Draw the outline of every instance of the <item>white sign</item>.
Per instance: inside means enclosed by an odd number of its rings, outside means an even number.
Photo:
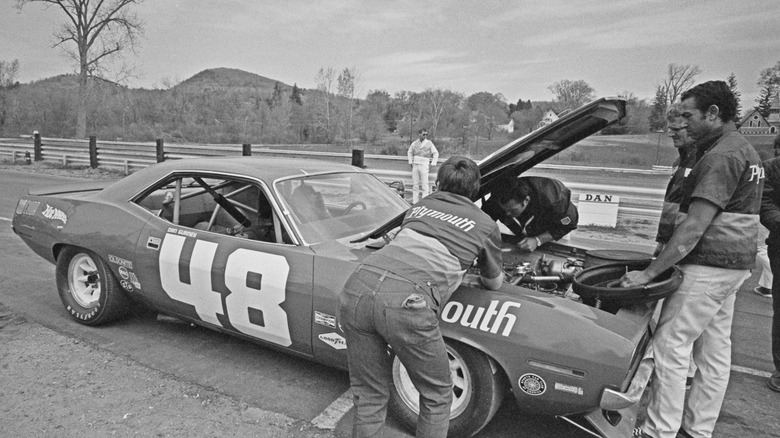
[[[616,228],[619,202],[619,196],[606,194],[583,193],[579,195],[578,210],[579,218],[578,225],[594,225]]]

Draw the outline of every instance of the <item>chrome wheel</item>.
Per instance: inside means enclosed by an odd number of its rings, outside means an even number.
[[[473,389],[472,376],[468,366],[460,354],[448,345],[447,350],[451,377],[453,385],[453,400],[451,410],[451,418],[461,415],[467,407],[473,395]],[[404,365],[396,357],[393,362],[392,377],[400,398],[405,405],[415,413],[419,413],[419,393],[413,384]]]
[[[74,256],[69,263],[68,272],[68,285],[72,296],[79,305],[85,308],[94,308],[98,303],[100,298],[101,292],[100,278],[96,264],[90,256],[83,253],[81,253]]]

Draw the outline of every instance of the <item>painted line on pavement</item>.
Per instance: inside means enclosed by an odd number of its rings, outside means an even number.
[[[0,217],[0,220],[11,222],[12,222],[12,219],[7,218],[3,217]]]
[[[331,430],[335,429],[336,425],[353,406],[353,397],[350,389],[349,389],[333,402],[315,418],[311,422],[312,424],[321,429],[326,429]]]
[[[755,376],[769,378],[772,373],[764,371],[757,370],[750,368],[738,366],[731,366],[731,371],[747,374]]]

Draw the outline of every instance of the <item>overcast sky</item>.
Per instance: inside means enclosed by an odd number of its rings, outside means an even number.
[[[137,66],[139,76],[128,81],[130,87],[156,88],[166,79],[180,82],[203,70],[224,67],[240,69],[304,88],[313,88],[319,68],[356,68],[359,73],[359,96],[378,89],[394,93],[401,90],[422,91],[428,88],[446,88],[468,94],[480,91],[502,93],[510,104],[519,100],[553,100],[547,86],[562,79],[584,80],[596,90],[597,96],[612,96],[627,91],[651,101],[656,86],[664,80],[668,63],[697,64],[703,71],[698,80],[724,79],[732,72],[736,75],[744,107],[752,107],[758,91],[756,84],[760,70],[773,66],[780,60],[780,0],[735,1],[731,0],[532,0],[493,1],[353,0],[328,1],[324,0],[148,0],[132,8],[146,23],[138,54],[127,61]],[[16,0],[0,0],[0,61],[20,60],[19,81],[24,83],[74,71],[74,67],[53,45],[54,26],[65,18],[61,10],[32,3],[17,11]]]

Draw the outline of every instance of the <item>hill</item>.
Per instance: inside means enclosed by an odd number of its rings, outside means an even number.
[[[291,86],[263,76],[241,70],[228,68],[215,68],[201,71],[190,78],[175,86],[176,89],[185,89],[189,91],[195,90],[216,89],[234,90],[241,89],[251,89],[262,94],[271,94],[276,83],[279,82],[283,89],[291,89]]]

